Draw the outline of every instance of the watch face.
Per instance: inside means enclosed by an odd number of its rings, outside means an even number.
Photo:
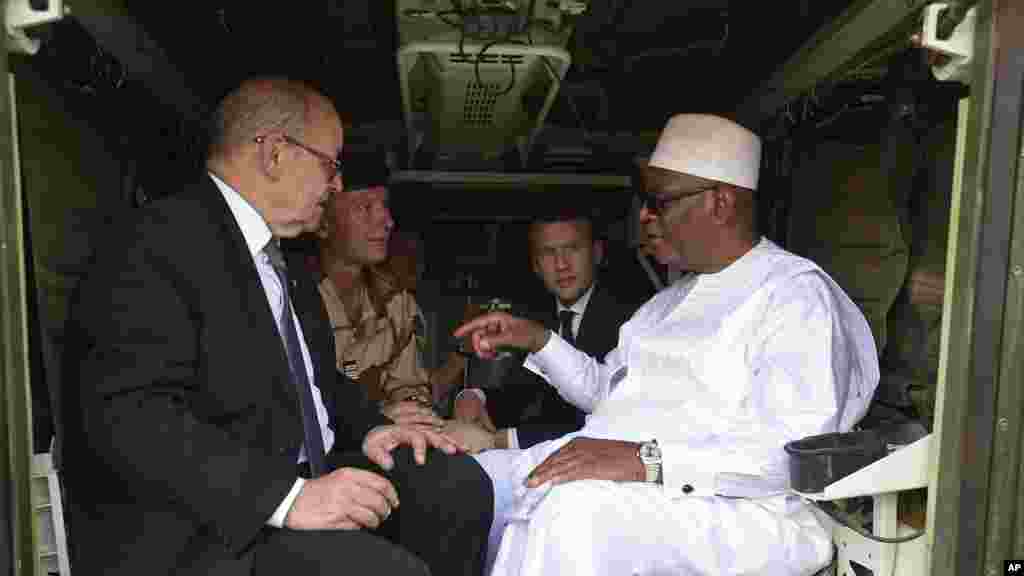
[[[646,443],[641,445],[640,450],[640,457],[643,459],[660,459],[661,455],[660,450],[656,444],[650,443]]]

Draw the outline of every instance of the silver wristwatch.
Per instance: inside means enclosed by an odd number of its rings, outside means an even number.
[[[662,484],[662,454],[656,440],[642,443],[639,448],[637,454],[644,466],[646,471],[645,476],[645,482]]]

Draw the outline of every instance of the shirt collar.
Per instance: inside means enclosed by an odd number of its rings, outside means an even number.
[[[556,296],[556,309],[559,314],[564,310],[570,310],[574,312],[577,317],[582,317],[592,295],[596,282],[593,282],[589,288],[582,294],[572,306],[568,307],[564,306]]]
[[[250,253],[254,257],[261,252],[273,236],[269,227],[257,210],[242,196],[230,186],[213,173],[209,171],[209,175],[222,194],[233,216],[240,228]]]
[[[774,244],[765,237],[761,237],[757,243],[739,258],[721,270],[711,273],[706,273],[697,275],[698,280],[703,284],[731,286],[744,286],[742,279],[749,274],[749,267],[747,263],[753,261],[759,261],[757,255],[772,248]]]

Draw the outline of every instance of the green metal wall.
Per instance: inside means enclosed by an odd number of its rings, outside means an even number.
[[[31,415],[28,379],[28,351],[26,321],[26,297],[22,216],[22,198],[16,189],[14,171],[16,166],[12,135],[12,123],[15,119],[8,96],[8,60],[5,46],[0,45],[0,140],[0,478],[3,491],[0,495],[0,518],[4,525],[0,533],[5,537],[0,547],[4,562],[0,570],[18,575],[35,571],[35,546],[30,493],[31,453]]]
[[[123,170],[110,141],[101,137],[95,124],[99,115],[95,112],[102,104],[97,97],[70,97],[69,91],[38,70],[35,60],[19,58],[12,63],[19,100],[18,110],[21,157],[21,172],[30,230],[35,291],[29,295],[35,299],[40,333],[31,343],[42,346],[33,364],[32,383],[37,392],[49,389],[56,395],[63,327],[69,295],[88,258],[91,244],[89,234],[124,196]],[[59,397],[49,405],[59,422]],[[36,450],[45,451],[49,443],[36,439]],[[47,430],[45,426],[37,426],[36,431]]]
[[[931,574],[935,576],[990,575],[1002,574],[1004,560],[1023,557],[1024,494],[1020,493],[1024,366],[1021,331],[1024,326],[1024,194],[1019,173],[1024,72],[1024,12],[1016,0],[987,0],[977,4],[974,63],[963,153],[963,180],[952,212],[949,262],[955,266],[947,291],[948,329],[942,344],[943,363],[936,417],[940,432],[929,522],[932,556]]]
[[[32,410],[31,387],[45,407],[56,406],[47,400],[48,390],[57,388],[60,345],[68,299],[90,253],[89,233],[123,197],[122,167],[109,141],[101,137],[87,99],[69,100],[67,89],[42,73],[31,57],[16,55],[5,61],[14,77],[20,163],[21,196],[16,198],[11,168],[10,129],[5,127],[0,138],[0,154],[3,201],[0,207],[4,245],[0,252],[0,304],[3,381],[2,447],[4,483],[12,531],[5,540],[14,542],[12,567],[15,574],[34,574],[34,546],[29,487],[29,468],[33,442],[41,452],[50,446],[46,439],[32,439],[33,419],[50,418],[50,414]],[[32,255],[25,254],[25,234],[31,234]],[[38,319],[28,315],[30,305],[36,305]],[[6,82],[2,101],[6,102]]]

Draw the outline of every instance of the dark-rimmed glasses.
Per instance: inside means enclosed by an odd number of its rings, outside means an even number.
[[[674,203],[682,199],[700,195],[707,191],[715,189],[718,184],[712,184],[707,186],[685,193],[669,197],[660,197],[646,189],[639,190],[638,195],[644,208],[654,215],[663,215],[669,208]]]
[[[281,137],[287,143],[295,146],[309,153],[319,160],[329,171],[332,178],[336,172],[337,176],[342,176],[342,161],[338,158],[333,158],[325,153],[315,149],[288,135],[282,133]],[[265,140],[265,136],[260,136],[254,139],[256,143],[262,144]]]

